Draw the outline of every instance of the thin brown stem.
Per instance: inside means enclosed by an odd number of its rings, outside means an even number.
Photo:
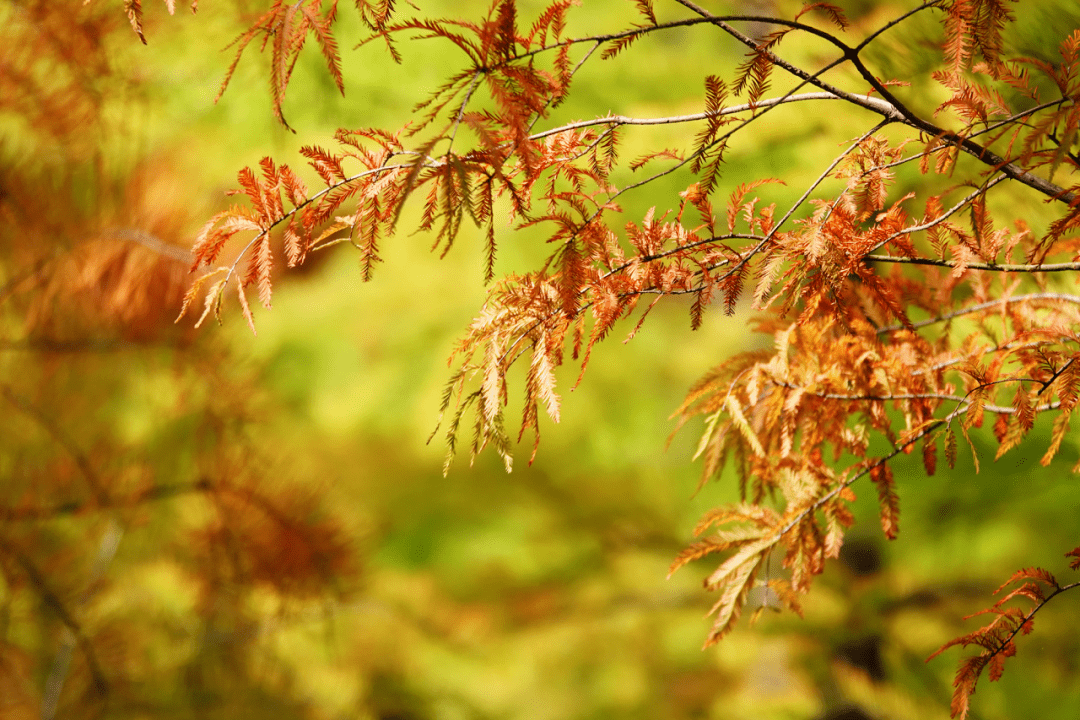
[[[0,536],[0,550],[14,559],[30,582],[45,605],[49,607],[74,638],[85,658],[95,688],[100,697],[108,693],[108,684],[92,646],[86,637],[79,623],[61,599],[57,591],[53,589],[46,577],[29,556],[2,536]]]
[[[0,394],[10,403],[26,415],[33,419],[72,457],[94,495],[98,503],[106,505],[109,501],[109,495],[105,489],[104,485],[86,456],[71,436],[51,417],[35,405],[6,385],[0,385]]]
[[[912,323],[911,327],[917,329],[966,315],[1017,303],[1024,303],[1041,300],[1067,302],[1080,305],[1080,296],[1058,293],[1031,293],[1029,294],[1007,297],[976,304],[920,321]],[[879,328],[876,333],[881,334],[904,329],[902,325],[897,324]]]
[[[865,260],[869,262],[878,262],[934,266],[954,268],[962,267],[966,270],[973,270],[1014,273],[1061,272],[1067,272],[1080,270],[1080,262],[1023,264],[967,263],[962,264],[955,262],[930,258],[912,258],[884,255],[866,255]]]

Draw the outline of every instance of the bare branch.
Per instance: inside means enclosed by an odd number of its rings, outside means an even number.
[[[34,587],[42,601],[52,610],[67,629],[71,632],[84,656],[95,688],[101,697],[108,693],[108,683],[97,659],[93,647],[85,636],[79,623],[70,612],[58,593],[54,590],[44,574],[29,557],[7,539],[0,535],[0,550],[14,558]]]
[[[928,319],[912,323],[912,327],[920,328],[947,321],[955,318],[989,309],[999,308],[1009,304],[1024,303],[1040,300],[1064,302],[1080,305],[1080,296],[1071,295],[1062,293],[1033,293],[1022,295],[1006,297],[969,306]],[[883,334],[902,329],[902,325],[897,324],[882,327],[877,330],[878,334]]]
[[[1068,272],[1080,270],[1080,262],[1070,262],[1066,263],[1018,264],[966,263],[962,266],[967,270],[979,270],[1009,273]],[[865,260],[869,262],[880,262],[947,267],[957,267],[954,262],[930,258],[912,258],[883,255],[866,255]]]
[[[743,104],[724,108],[718,113],[699,113],[677,116],[650,118],[635,118],[619,115],[610,116],[571,123],[529,136],[534,140],[573,130],[600,125],[640,125],[638,126],[672,124],[701,121],[712,117],[742,113],[789,103],[819,100],[842,100],[846,99],[829,92],[815,92],[760,100],[754,104]],[[870,102],[863,107],[871,107],[884,116],[889,114],[891,106],[877,98],[866,98]]]
[[[37,422],[71,456],[90,487],[99,503],[106,505],[109,501],[109,496],[103,484],[86,456],[79,448],[74,439],[49,416],[6,385],[0,385],[0,394],[10,403]]]

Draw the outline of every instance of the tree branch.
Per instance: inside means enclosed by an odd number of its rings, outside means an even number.
[[[847,48],[843,59],[851,62],[861,74],[882,97],[892,109],[892,113],[885,116],[892,120],[899,120],[934,137],[940,137],[986,164],[1054,199],[1071,205],[1077,198],[1075,193],[1069,192],[1049,181],[1034,175],[969,139],[949,131],[921,118],[902,104],[885,86],[881,84],[857,57],[858,51],[836,41],[832,44]],[[880,112],[879,108],[864,103],[865,97],[848,93],[809,76],[806,72],[784,60],[767,49],[759,49],[757,43],[707,11],[689,0],[676,0],[722,29],[747,46],[768,56],[771,62],[793,74],[852,103]],[[859,50],[866,46],[860,45]]]
[[[1063,272],[1080,270],[1080,262],[1069,262],[1067,263],[1013,264],[979,263],[967,263],[961,266],[966,270],[980,270],[1009,273]],[[864,259],[869,262],[881,262],[936,266],[953,268],[962,267],[956,263],[945,260],[927,258],[912,258],[884,255],[867,255]]]
[[[27,400],[16,393],[6,385],[0,385],[0,394],[18,409],[35,420],[58,443],[65,449],[72,458],[89,485],[99,504],[108,504],[109,496],[96,472],[85,455],[71,437],[51,418]]]
[[[92,646],[87,639],[78,623],[42,573],[28,556],[0,535],[0,549],[16,560],[44,603],[54,611],[61,622],[74,637],[87,662],[87,666],[99,696],[105,696],[108,691],[108,684],[98,662]]]
[[[705,120],[713,117],[741,113],[788,103],[818,100],[844,100],[845,98],[827,91],[785,96],[760,100],[753,104],[744,104],[722,108],[719,112],[713,113],[704,112],[686,115],[651,118],[634,118],[621,115],[610,116],[571,123],[528,136],[531,141],[568,131],[600,125],[637,125],[641,126],[673,124]],[[869,105],[882,115],[887,115],[891,106],[878,98],[867,98]]]
[[[0,507],[0,522],[30,522],[45,521],[98,511],[108,511],[132,508],[148,502],[163,500],[187,494],[207,492],[212,489],[212,483],[207,479],[203,478],[190,483],[167,485],[155,485],[125,497],[111,496],[105,504],[75,500],[63,502],[48,506],[14,507]]]
[[[1028,294],[997,299],[962,308],[955,311],[913,323],[911,327],[916,329],[970,314],[997,307],[1002,307],[1008,304],[1029,302],[1035,300],[1050,300],[1074,303],[1080,306],[1080,296],[1058,293],[1032,293]],[[896,324],[879,328],[876,333],[881,334],[893,331],[904,329],[903,325]]]

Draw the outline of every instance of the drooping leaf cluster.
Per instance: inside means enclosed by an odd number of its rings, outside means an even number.
[[[1052,573],[1042,568],[1034,567],[1019,570],[996,590],[994,594],[999,594],[1009,586],[1019,581],[1024,582],[1003,596],[992,606],[964,619],[986,614],[995,616],[993,621],[978,630],[947,642],[928,659],[932,659],[950,647],[976,645],[983,648],[980,654],[966,658],[958,669],[954,682],[954,692],[951,709],[952,716],[967,717],[969,710],[970,697],[975,691],[977,682],[983,671],[989,669],[989,678],[992,682],[1001,679],[1006,658],[1016,655],[1015,637],[1019,634],[1027,635],[1033,631],[1035,614],[1057,595],[1080,586],[1080,581],[1062,586]],[[1070,563],[1070,569],[1080,569],[1080,546],[1068,552],[1065,556],[1074,558]],[[1026,613],[1018,606],[1006,606],[1011,601],[1020,598],[1030,601],[1034,605]]]

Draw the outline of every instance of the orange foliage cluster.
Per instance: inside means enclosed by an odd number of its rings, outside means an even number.
[[[1052,574],[1044,569],[1035,567],[1019,570],[995,591],[996,595],[1013,583],[1022,580],[1027,581],[1001,598],[991,607],[967,617],[988,614],[997,616],[990,624],[974,632],[947,642],[928,659],[931,659],[952,646],[978,645],[983,648],[982,652],[963,661],[954,680],[955,689],[951,705],[952,716],[966,717],[969,710],[969,699],[983,670],[989,667],[990,681],[998,680],[1003,672],[1005,659],[1016,654],[1014,639],[1017,634],[1029,634],[1033,629],[1034,615],[1051,599],[1061,593],[1079,586],[1080,582],[1062,586]],[[1007,602],[1019,597],[1028,599],[1035,605],[1026,613],[1016,606],[1004,607]],[[1070,562],[1070,569],[1080,569],[1080,546],[1068,552],[1065,556],[1076,558]]]

